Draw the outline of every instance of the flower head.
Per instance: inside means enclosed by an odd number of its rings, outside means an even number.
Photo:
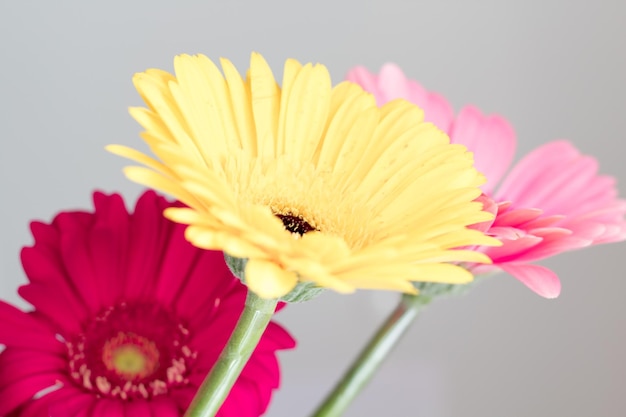
[[[424,108],[425,119],[437,125],[449,134],[452,142],[463,144],[474,153],[477,169],[486,175],[487,181],[482,188],[484,193],[496,203],[490,206],[497,215],[494,222],[481,225],[483,229],[503,242],[503,246],[477,248],[490,256],[494,264],[482,266],[475,265],[471,268],[476,274],[499,268],[511,274],[539,294],[546,297],[557,297],[560,291],[560,283],[556,274],[547,268],[529,263],[563,252],[595,244],[626,240],[626,202],[618,199],[614,178],[598,175],[598,164],[594,158],[583,155],[567,141],[557,141],[541,146],[526,156],[505,175],[513,160],[516,144],[514,131],[506,120],[496,115],[486,116],[472,106],[465,107],[456,117],[451,107],[443,97],[426,91],[414,81],[406,78],[401,69],[392,64],[385,64],[379,74],[373,74],[359,66],[349,72],[347,79],[360,84],[375,95],[380,106],[397,97],[405,98]]]
[[[221,253],[201,250],[184,240],[184,227],[163,219],[162,210],[173,205],[149,191],[138,200],[134,213],[127,213],[120,195],[94,194],[95,212],[65,212],[57,215],[51,224],[31,223],[35,244],[22,250],[22,262],[30,282],[19,290],[22,297],[34,306],[34,311],[26,313],[0,301],[0,342],[7,347],[0,355],[0,415],[12,417],[37,417],[83,415],[96,417],[151,416],[182,416],[203,379],[212,367],[233,330],[244,305],[247,289],[228,270]],[[218,415],[222,417],[257,417],[266,410],[272,391],[280,383],[276,350],[293,348],[294,340],[279,326],[272,322]]]
[[[287,60],[281,89],[276,82],[269,67],[259,54],[253,54],[247,78],[243,79],[228,60],[221,59],[223,74],[206,56],[177,56],[174,62],[176,76],[155,69],[134,76],[135,85],[149,107],[131,109],[132,116],[147,130],[141,135],[159,160],[122,146],[109,146],[109,150],[148,166],[127,168],[126,173],[132,180],[174,195],[190,208],[167,209],[165,216],[188,226],[185,236],[197,247],[223,250],[234,257],[248,259],[245,271],[246,282],[258,295],[268,298],[282,297],[302,281],[348,293],[359,287],[414,292],[411,281],[469,282],[473,275],[447,261],[490,262],[484,254],[455,248],[479,244],[497,244],[496,240],[465,226],[493,218],[474,200],[484,179],[473,167],[473,159],[462,145],[450,145],[448,137],[430,124],[424,124],[422,110],[403,100],[378,108],[373,97],[354,84],[345,82],[333,88],[326,67]]]

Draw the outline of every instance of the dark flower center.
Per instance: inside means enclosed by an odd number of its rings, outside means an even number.
[[[170,388],[188,385],[189,368],[198,354],[188,347],[189,332],[183,324],[171,314],[155,304],[141,303],[121,303],[103,311],[86,325],[83,332],[66,343],[68,350],[70,374],[77,384],[97,394],[121,399],[148,398],[168,393]]]
[[[296,233],[301,236],[308,232],[315,230],[317,230],[301,217],[297,216],[276,214],[276,215],[283,223],[286,229],[292,233]]]

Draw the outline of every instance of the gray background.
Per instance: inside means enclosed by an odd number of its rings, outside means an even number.
[[[0,1],[0,97],[2,221],[0,296],[20,305],[14,289],[26,280],[18,262],[18,248],[31,242],[27,227],[30,218],[49,220],[60,209],[91,207],[91,189],[121,190],[132,203],[140,190],[120,174],[124,161],[105,152],[102,147],[111,142],[140,146],[139,128],[127,113],[127,106],[142,104],[131,83],[132,74],[152,66],[171,70],[173,55],[185,52],[230,57],[240,69],[246,68],[250,50],[262,52],[279,75],[285,58],[326,63],[337,82],[352,65],[363,64],[376,71],[385,61],[394,61],[430,89],[446,95],[457,109],[466,102],[506,116],[516,126],[519,142],[519,156],[545,141],[565,137],[600,160],[602,171],[619,177],[622,195],[626,195],[626,170],[623,159],[626,124],[626,3],[619,1],[500,1],[496,2],[336,1],[321,0],[306,2],[223,2],[187,3],[175,6],[157,2],[85,3]],[[615,244],[560,256],[546,263],[560,274],[564,288],[560,299],[550,301],[537,297],[509,276],[500,275],[478,286],[466,297],[438,302],[425,312],[365,392],[346,415],[350,416],[507,417],[514,416],[621,416],[626,414],[626,316],[623,260],[626,244]],[[267,415],[281,417],[305,415],[324,394],[394,303],[396,295],[363,291],[349,297],[327,294],[314,301],[289,308],[278,317],[299,340],[299,350],[283,354],[283,385]]]

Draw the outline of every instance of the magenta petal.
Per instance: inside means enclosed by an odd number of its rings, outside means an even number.
[[[264,412],[266,407],[269,402],[270,392],[263,398],[256,396],[251,396],[250,392],[255,390],[255,384],[247,380],[240,380],[229,393],[216,417],[228,417],[251,416],[259,416]]]
[[[246,378],[255,381],[264,381],[266,382],[258,388],[263,388],[264,393],[269,388],[273,389],[278,387],[280,382],[280,371],[277,358],[273,353],[257,353],[261,360],[253,361],[249,361],[244,368],[241,375],[241,378]]]
[[[4,302],[0,300],[0,343],[9,346],[42,350],[53,352],[63,352],[63,345],[56,340],[55,336],[55,332],[42,322]]]
[[[102,300],[102,295],[97,286],[93,284],[94,274],[94,267],[89,249],[88,238],[89,229],[84,229],[73,233],[64,233],[61,240],[61,248],[65,267],[79,296],[85,303],[91,314],[97,314],[104,306]]]
[[[77,390],[71,390],[74,392],[74,396],[69,396],[62,401],[57,401],[51,402],[50,406],[49,417],[76,417],[81,415],[81,413],[90,412],[93,408],[98,400],[96,397],[90,394],[83,393]],[[115,415],[110,417],[116,417]]]
[[[32,401],[24,406],[20,409],[19,414],[16,414],[15,417],[49,417],[49,401],[46,397],[46,399],[41,399],[37,401]],[[8,417],[14,417],[13,415]]]
[[[264,336],[259,342],[256,348],[256,350],[260,351],[273,352],[277,350],[290,349],[295,348],[296,344],[295,340],[286,330],[276,323],[270,322],[264,334]]]
[[[561,284],[557,275],[552,271],[542,266],[527,264],[504,264],[498,266],[503,270],[516,278],[524,284],[534,292],[543,297],[548,298],[555,298],[559,296],[561,289]]]
[[[153,399],[150,403],[153,416],[157,417],[179,417],[183,414],[183,410],[179,410],[178,406],[172,398],[162,396],[158,396]]]
[[[125,275],[124,271],[123,262],[124,258],[119,251],[120,242],[116,239],[115,234],[106,228],[97,227],[91,230],[86,240],[91,261],[88,269],[82,273],[89,274],[89,281],[92,288],[96,289],[98,293],[100,302],[102,306],[114,305],[119,300],[123,287]]]
[[[206,298],[212,298],[213,287],[224,281],[213,276],[213,264],[225,263],[222,252],[216,252],[217,256],[207,255],[210,259],[208,264],[201,266],[199,260],[206,254],[211,252],[198,249],[184,239],[184,226],[172,224],[170,230],[170,234],[160,267],[158,281],[154,289],[155,296],[166,305],[170,305],[180,293],[186,293],[189,289],[189,281],[193,275],[201,275],[201,280],[204,288],[194,295],[193,299],[200,299],[199,302],[204,303]]]
[[[59,238],[59,233],[57,228],[52,225],[47,224],[39,221],[32,221],[30,224],[30,228],[31,232],[36,244],[44,245],[50,247],[54,247],[58,244]]]
[[[178,408],[182,410],[186,410],[189,406],[191,402],[197,391],[197,385],[193,386],[179,389],[172,391],[171,396],[170,396]]]
[[[152,417],[151,407],[147,401],[143,400],[136,400],[124,403],[124,415],[127,417]]]
[[[27,313],[0,301],[0,344],[7,346],[0,356],[0,415],[34,417],[180,417],[191,397],[215,362],[235,325],[244,305],[247,289],[228,269],[221,252],[204,251],[194,247],[184,239],[184,226],[169,221],[162,216],[163,208],[182,205],[170,202],[152,192],[147,192],[139,199],[134,213],[129,215],[119,195],[94,194],[95,213],[69,212],[58,214],[51,226],[33,222],[32,229],[36,237],[35,245],[22,251],[22,260],[31,282],[20,289],[20,294],[32,303],[35,311]],[[168,380],[168,393],[147,400],[112,398],[105,394],[100,396],[82,386],[99,384],[109,371],[98,365],[104,344],[114,335],[126,337],[137,332],[152,342],[166,359],[173,362],[190,355],[188,349],[198,355],[185,364],[189,384],[184,388]],[[280,377],[276,350],[293,348],[295,342],[289,334],[275,323],[270,323],[235,388],[238,398],[247,404],[230,407],[237,417],[257,417],[266,407]],[[67,342],[74,347],[68,356]]]
[[[80,331],[80,325],[87,317],[85,312],[73,295],[73,293],[69,293],[67,287],[42,282],[29,284],[19,288],[18,292],[22,297],[33,305],[41,315],[45,316],[57,326],[59,333],[63,335],[72,334]],[[60,298],[64,303],[59,303]]]
[[[104,294],[103,300],[105,304],[113,304],[123,290],[127,278],[125,272],[128,253],[130,222],[130,216],[120,195],[114,194],[109,196],[96,192],[93,197],[95,210],[96,221],[89,240],[94,268],[94,274],[97,278],[98,285]]]
[[[123,402],[117,399],[100,398],[95,404],[91,412],[87,417],[125,417]]]
[[[61,389],[51,392],[40,399],[28,403],[24,408],[20,410],[19,417],[50,417],[50,405],[56,402],[64,402],[65,400],[76,396],[76,391],[72,389],[61,388]]]
[[[0,391],[0,417],[8,414],[18,407],[30,400],[35,394],[44,389],[54,386],[56,383],[56,373],[51,374],[41,374],[15,381]]]
[[[176,306],[181,312],[190,317],[200,318],[208,316],[214,309],[216,304],[220,307],[223,299],[233,299],[238,307],[245,300],[246,288],[232,275],[225,262],[222,252],[198,250],[194,248],[196,259],[195,267],[189,271],[184,290],[176,293],[177,297]]]
[[[23,248],[20,255],[23,267],[31,283],[21,288],[26,288],[21,295],[35,307],[39,308],[38,304],[43,298],[53,302],[62,299],[64,303],[58,303],[58,311],[51,312],[53,319],[59,323],[63,321],[62,316],[70,317],[75,321],[80,321],[86,318],[88,311],[71,280],[67,275],[60,252],[60,240],[55,243],[57,247],[53,248],[36,240],[34,247]]]
[[[126,275],[127,279],[125,293],[126,297],[131,299],[140,298],[152,294],[154,277],[159,277],[159,268],[161,260],[164,256],[164,251],[167,246],[167,240],[170,236],[170,231],[173,226],[171,222],[165,220],[162,213],[167,204],[165,200],[149,190],[139,198],[132,216],[128,260]]]
[[[0,391],[18,380],[22,380],[39,375],[53,375],[50,380],[61,379],[66,372],[67,364],[66,359],[61,355],[56,355],[38,351],[34,351],[21,348],[17,348],[7,347],[0,355]]]

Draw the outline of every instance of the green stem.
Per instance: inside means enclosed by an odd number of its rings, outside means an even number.
[[[395,309],[364,348],[352,365],[332,391],[311,417],[336,417],[341,416],[355,398],[371,379],[384,360],[395,346],[415,319],[420,311],[424,307],[431,301],[431,297],[409,295],[405,294]]]
[[[252,292],[248,291],[244,309],[234,330],[228,342],[214,366],[199,389],[184,417],[214,417],[220,408],[258,343],[274,313],[278,300],[272,300],[262,299]]]

